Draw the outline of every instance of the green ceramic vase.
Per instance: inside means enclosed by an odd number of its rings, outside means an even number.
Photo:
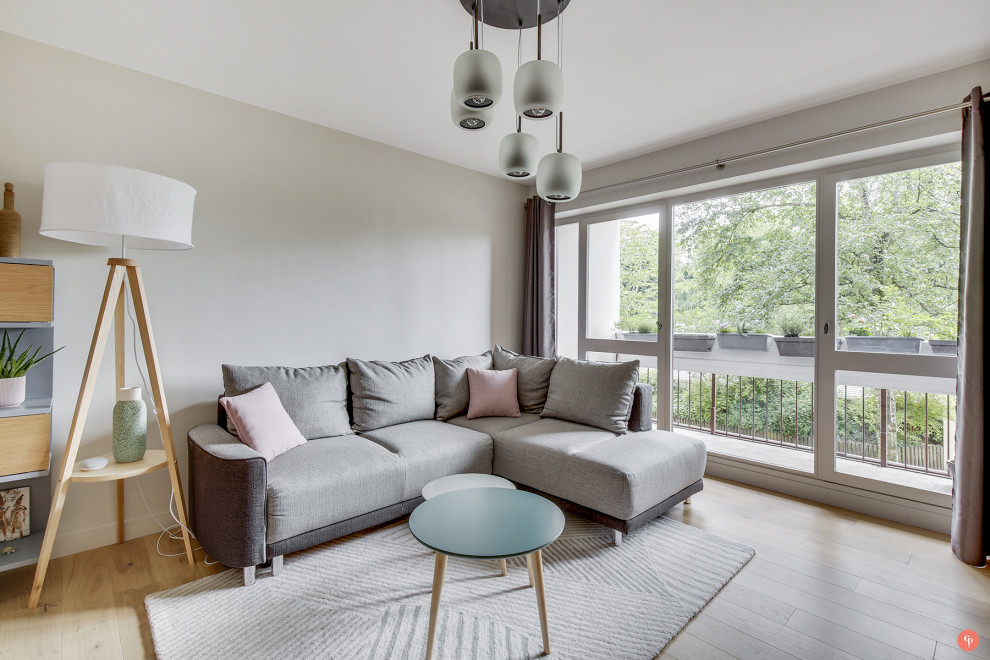
[[[145,455],[147,440],[147,408],[141,397],[141,387],[119,388],[117,395],[117,401],[113,409],[112,444],[114,458],[117,463],[129,463],[139,461]]]

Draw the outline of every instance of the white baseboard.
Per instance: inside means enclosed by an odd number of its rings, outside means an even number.
[[[56,537],[52,554],[53,558],[70,555],[100,547],[115,544],[117,540],[117,527],[116,522],[75,532],[65,533],[60,530]],[[160,533],[162,529],[151,514],[146,514],[138,517],[127,519],[125,523],[125,536],[127,540],[155,533]],[[162,511],[155,514],[162,524],[168,525],[174,521],[168,511]],[[194,541],[193,548],[199,544]]]
[[[849,486],[820,480],[811,475],[803,475],[769,466],[757,465],[733,459],[729,457],[709,454],[705,475],[722,478],[869,515],[945,534],[949,533],[951,521],[951,508],[909,500]]]

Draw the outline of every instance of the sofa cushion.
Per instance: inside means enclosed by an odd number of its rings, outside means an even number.
[[[377,444],[354,434],[330,438],[314,439],[268,462],[266,542],[271,544],[402,501],[405,467],[398,456]]]
[[[295,447],[305,444],[306,440],[298,430],[285,410],[271,384],[266,382],[261,386],[241,395],[230,397],[222,397],[220,401],[238,432],[242,442],[259,453],[267,462]]]
[[[434,369],[435,381],[436,420],[444,421],[461,414],[465,411],[469,403],[469,393],[466,368],[491,369],[493,363],[491,350],[484,353],[476,356],[465,356],[452,359],[444,359],[432,356]]]
[[[548,418],[497,434],[494,438],[494,473],[522,484],[601,512],[621,520],[629,520],[702,478],[706,461],[706,449],[703,442],[687,436],[661,431],[646,431],[617,436],[601,430],[560,420]]]
[[[543,408],[546,401],[550,380],[556,361],[551,358],[543,358],[521,355],[500,346],[496,344],[493,355],[493,364],[495,369],[502,370],[514,368],[518,369],[518,396],[521,412],[539,413]]]
[[[559,357],[551,375],[547,400],[541,415],[588,425],[621,434],[626,432],[639,372],[639,360],[617,363],[585,361]]]
[[[461,427],[432,420],[423,420],[382,428],[362,434],[363,438],[376,443],[397,456],[405,467],[405,481],[401,499],[406,500],[421,496],[423,487],[432,480],[453,474],[464,473],[491,473],[492,461],[492,441],[489,435]]]
[[[518,403],[517,384],[518,370],[514,368],[506,370],[480,370],[471,368],[467,370],[470,394],[470,400],[467,413],[467,417],[472,419],[484,417],[520,417],[520,411]]]
[[[367,431],[412,421],[433,419],[435,410],[435,394],[434,369],[431,357],[427,356],[400,362],[368,361],[348,358],[347,363],[350,374],[354,428],[358,431]]]
[[[521,413],[521,417],[486,417],[473,419],[469,419],[465,416],[460,416],[450,419],[447,423],[474,430],[492,436],[504,431],[537,421],[541,418],[535,413]]]
[[[344,364],[303,368],[268,366],[242,366],[223,364],[222,369],[225,396],[236,396],[254,389],[267,382],[271,384],[292,421],[306,439],[343,435],[352,433],[346,405],[347,395],[347,371]],[[228,431],[235,432],[228,418]]]

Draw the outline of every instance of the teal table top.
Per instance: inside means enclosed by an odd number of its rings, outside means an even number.
[[[564,527],[564,516],[560,509],[547,499],[529,492],[499,488],[472,488],[441,494],[419,505],[412,513],[409,520],[410,531],[423,545],[447,555],[476,559],[498,559],[525,555],[545,547],[558,538]]]

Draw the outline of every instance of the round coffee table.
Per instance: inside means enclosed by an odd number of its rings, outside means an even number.
[[[511,481],[495,475],[480,473],[465,473],[446,476],[431,481],[424,486],[422,492],[423,499],[429,500],[441,494],[451,491],[485,487],[515,489],[515,485]]]
[[[419,542],[436,552],[426,660],[432,658],[437,614],[448,556],[487,560],[525,556],[530,575],[531,585],[535,587],[545,654],[550,652],[543,576],[542,549],[554,542],[564,530],[564,516],[560,509],[549,500],[529,492],[503,488],[472,488],[438,495],[419,505],[412,513],[409,520],[410,531]]]

